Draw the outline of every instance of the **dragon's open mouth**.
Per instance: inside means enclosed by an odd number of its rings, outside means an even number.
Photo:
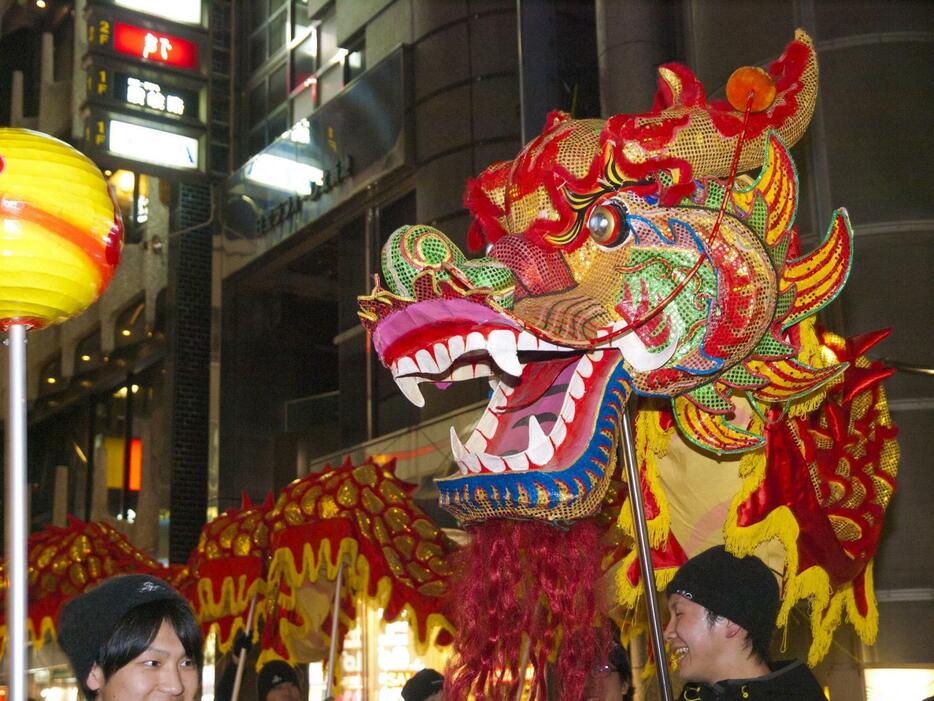
[[[419,407],[425,404],[418,384],[427,381],[443,387],[452,382],[488,377],[493,391],[487,407],[465,442],[451,429],[452,453],[462,475],[563,469],[576,460],[588,446],[609,379],[624,357],[648,355],[643,345],[631,353],[626,351],[639,341],[632,335],[614,338],[611,329],[604,330],[610,340],[589,350],[570,348],[547,341],[526,330],[514,318],[459,299],[435,299],[412,305],[383,320],[378,331],[381,356],[405,396]],[[667,353],[648,354],[654,365],[665,362]]]

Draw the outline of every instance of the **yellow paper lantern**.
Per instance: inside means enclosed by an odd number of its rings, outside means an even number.
[[[120,258],[123,239],[123,225],[119,209],[101,172],[91,160],[66,143],[42,133],[16,128],[0,128],[0,331],[15,323],[37,328],[62,321],[82,311],[97,299],[110,282]]]

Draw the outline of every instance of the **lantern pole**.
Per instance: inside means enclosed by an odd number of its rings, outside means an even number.
[[[630,414],[628,405],[621,408],[621,438],[618,449],[618,457],[624,459],[635,535],[639,554],[640,572],[646,599],[646,607],[656,663],[657,675],[662,701],[673,701],[672,688],[668,669],[658,605],[658,598],[655,586],[655,579],[641,486]]]
[[[240,650],[237,660],[237,667],[231,697],[231,701],[238,701],[247,654],[247,649],[245,647]],[[254,591],[251,601],[246,622],[246,634],[251,640],[253,633],[253,624],[257,595]]]
[[[5,541],[8,584],[6,598],[8,641],[7,647],[9,698],[18,701],[26,698],[26,666],[27,572],[26,567],[28,530],[27,525],[26,458],[26,325],[13,323],[7,328],[8,364],[9,375],[6,426],[5,515]]]
[[[338,569],[332,613],[331,637],[330,642],[327,673],[326,682],[326,686],[323,699],[327,701],[333,697],[333,691],[335,675],[334,672],[336,662],[337,644],[337,639],[339,632],[340,600],[343,581],[344,562],[343,558]]]

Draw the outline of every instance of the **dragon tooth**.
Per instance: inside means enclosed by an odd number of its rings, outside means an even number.
[[[516,336],[511,330],[493,330],[488,337],[488,351],[501,370],[517,377],[521,376],[524,365],[519,362],[517,354]]]
[[[407,355],[398,360],[394,374],[401,375],[406,375],[418,372],[418,367],[413,359]]]
[[[414,377],[394,377],[395,381],[400,390],[407,399],[413,404],[418,407],[424,407],[425,401],[418,386],[419,380]]]
[[[551,441],[556,447],[562,444],[567,435],[567,426],[564,420],[559,417],[552,429],[549,437]]]
[[[541,427],[537,419],[534,415],[530,415],[528,422],[528,428],[529,448],[531,449],[549,440]]]
[[[452,453],[456,461],[460,461],[466,452],[466,450],[452,425],[450,428],[450,436]]]
[[[495,374],[489,363],[485,361],[480,361],[472,365],[472,377],[482,377],[491,376]]]
[[[481,433],[488,438],[494,434],[498,426],[499,421],[488,406],[477,425],[475,430]]]
[[[579,399],[585,394],[585,388],[583,380],[580,375],[575,373],[572,378],[569,384],[568,394],[574,399]]]
[[[667,363],[674,354],[680,340],[677,336],[671,340],[665,349],[655,352],[650,351],[634,332],[629,332],[613,342],[613,346],[619,349],[625,361],[637,372],[647,372],[658,369]]]
[[[462,365],[454,369],[450,376],[450,380],[460,381],[473,379],[474,375],[472,367],[469,365]]]
[[[504,456],[504,460],[508,469],[512,471],[527,471],[529,468],[529,462],[528,457],[525,452],[514,454],[515,455]]]
[[[580,375],[583,378],[587,378],[591,376],[593,371],[593,365],[589,358],[586,355],[581,357],[576,368],[576,373]]]
[[[517,349],[520,351],[535,351],[539,349],[539,341],[534,335],[527,331],[522,331],[519,335],[517,341]]]
[[[485,349],[486,341],[482,333],[474,331],[468,334],[465,343],[465,352]]]
[[[551,441],[547,439],[538,445],[530,448],[525,451],[530,463],[540,467],[545,465],[551,460],[554,455],[554,447]]]
[[[481,469],[479,458],[475,453],[467,452],[459,462],[461,464],[467,467],[468,470],[472,473],[479,473]]]
[[[560,412],[560,417],[567,423],[573,422],[576,412],[576,402],[570,397],[566,397]]]
[[[447,345],[448,351],[452,362],[465,352],[465,341],[463,337],[459,335],[455,335],[448,338]]]
[[[435,361],[430,352],[424,349],[421,349],[416,352],[415,360],[418,366],[419,372],[427,374],[436,374],[440,372],[438,365]]]
[[[506,469],[506,462],[499,456],[484,453],[478,457],[479,462],[482,467],[494,473],[503,473]]]
[[[474,430],[468,438],[464,445],[467,450],[471,453],[478,453],[485,452],[487,444],[487,440],[479,431]]]
[[[445,343],[435,343],[433,347],[433,352],[435,360],[440,371],[444,371],[451,365],[452,359],[447,347]]]

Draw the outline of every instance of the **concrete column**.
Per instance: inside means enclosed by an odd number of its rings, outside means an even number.
[[[622,3],[615,0],[596,0],[597,45],[602,114],[606,117],[619,113],[635,113],[648,111],[654,97],[657,82],[656,69],[658,65],[675,59],[672,13],[671,8],[655,0],[628,0]]]
[[[134,422],[136,430],[135,434],[142,440],[142,466],[141,481],[136,508],[137,513],[133,533],[133,541],[136,546],[151,554],[157,553],[160,493],[160,465],[154,454],[160,452],[155,444],[156,436],[152,428],[152,422],[147,418],[135,418]],[[162,440],[161,434],[157,439]]]
[[[52,524],[58,526],[66,526],[68,508],[68,500],[69,470],[67,466],[63,465],[58,465],[55,469],[54,490],[53,494],[52,515]]]
[[[43,32],[41,39],[41,80],[42,84],[50,83],[54,82],[54,39],[52,33],[48,32]]]
[[[107,456],[103,443],[99,443],[95,437],[91,499],[90,521],[107,521],[109,517],[107,499],[108,495],[106,462]]]
[[[13,71],[12,80],[10,118],[10,126],[17,127],[22,125],[24,118],[24,76],[23,71]]]

